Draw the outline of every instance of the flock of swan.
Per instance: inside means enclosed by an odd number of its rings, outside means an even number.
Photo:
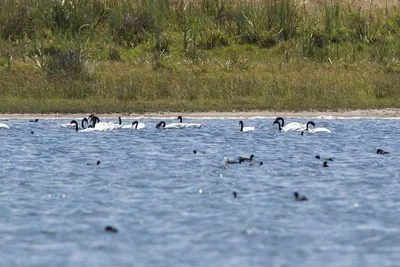
[[[93,114],[90,114],[87,118],[83,118],[80,124],[75,120],[71,120],[71,123],[58,124],[58,127],[75,129],[76,132],[101,132],[122,129],[131,129],[138,130],[146,128],[146,124],[136,121],[129,124],[123,124],[120,116],[118,123],[110,122],[101,122],[99,118]],[[282,117],[278,117],[274,120],[273,125],[277,124],[279,131],[287,132],[288,131],[294,131],[301,132],[302,136],[304,132],[313,133],[331,133],[331,130],[324,128],[315,128],[316,124],[312,121],[309,121],[305,124],[298,122],[292,122],[285,125],[285,121]],[[156,126],[157,129],[164,130],[191,128],[202,128],[203,123],[184,123],[181,115],[176,118],[180,121],[176,123],[167,123],[164,121],[160,121]],[[255,130],[255,126],[244,126],[242,119],[239,123],[241,133],[242,132],[250,132]],[[0,123],[0,129],[9,129],[10,127],[4,123]],[[34,120],[30,120],[30,122],[37,122],[38,119]],[[311,125],[314,128],[310,128]]]

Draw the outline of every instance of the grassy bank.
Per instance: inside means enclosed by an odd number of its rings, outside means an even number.
[[[116,112],[193,111],[298,110],[356,109],[400,107],[400,10],[389,2],[359,6],[355,3],[327,2],[310,4],[285,0],[273,1],[217,1],[205,0],[188,3],[164,0],[118,1],[86,1],[27,0],[12,3],[4,1],[0,4],[0,112],[8,113],[21,112],[97,112],[101,113]]]

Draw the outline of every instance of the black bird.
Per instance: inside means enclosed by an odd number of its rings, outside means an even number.
[[[389,154],[389,152],[385,151],[382,149],[377,149],[376,154]]]
[[[29,122],[38,122],[38,119],[30,119]]]
[[[293,194],[296,201],[308,201],[307,197],[305,196],[301,196],[301,198],[298,192],[294,192]]]
[[[251,154],[250,157],[243,157],[239,156],[238,159],[240,161],[252,161],[254,158],[254,154]]]
[[[106,226],[104,229],[104,231],[108,232],[117,233],[118,231],[115,227],[111,226]]]
[[[237,195],[236,191],[233,191],[232,193],[234,198],[237,198]]]
[[[205,151],[203,151],[193,150],[193,153],[196,154],[200,155],[205,154]]]
[[[324,161],[322,165],[322,167],[329,167],[328,162],[326,161]]]

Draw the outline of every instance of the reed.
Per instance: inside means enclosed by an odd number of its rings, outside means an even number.
[[[400,12],[396,5],[389,4],[372,6],[370,1],[364,6],[336,1],[311,4],[289,0],[263,0],[251,1],[217,0],[182,1],[164,0],[116,1],[102,0],[82,1],[42,0],[44,1],[23,0],[15,2],[0,1],[0,112],[115,112],[236,110],[274,109],[279,110],[365,108],[397,107],[400,94]]]

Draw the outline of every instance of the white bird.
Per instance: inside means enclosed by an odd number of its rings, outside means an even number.
[[[274,126],[274,124],[278,124],[279,126],[279,131],[291,131],[294,129],[292,128],[287,128],[287,126],[283,127],[282,126],[279,120],[275,120],[273,124]],[[312,121],[308,121],[306,125],[305,126],[306,127],[301,129],[303,130],[302,131],[308,130],[308,125],[310,124],[314,126],[315,126],[315,123]],[[297,128],[296,132],[297,130],[298,132],[301,128]],[[303,128],[304,127],[303,124],[302,126]]]
[[[122,129],[133,129],[137,130],[146,128],[145,127],[145,124],[144,123],[140,123],[137,121],[133,121],[135,122],[131,122],[133,123],[129,125],[124,125],[123,124]]]
[[[281,123],[281,127],[282,131],[302,131],[306,129],[308,125],[297,122],[292,122],[286,125],[285,126],[284,119],[282,117],[278,117],[274,120],[276,121],[280,121]]]
[[[301,134],[302,136],[304,132],[307,131],[310,133],[321,133],[325,132],[327,133],[331,133],[331,130],[330,130],[326,128],[321,127],[317,128],[309,129],[308,124],[307,122],[307,126],[306,129],[301,132]],[[315,124],[314,123],[310,124],[313,125],[315,128]]]
[[[161,121],[161,122],[157,124],[156,128],[163,130],[172,129],[181,129],[185,128],[186,124],[181,123],[177,123],[167,124],[163,121]]]
[[[330,130],[326,128],[318,127],[320,128],[308,129],[308,132],[313,133],[323,133],[321,132],[331,133],[331,130]]]
[[[185,128],[201,128],[203,125],[203,123],[198,124],[192,123],[185,123]],[[182,122],[182,116],[178,116],[178,118],[180,121],[181,124]]]
[[[9,126],[7,124],[1,123],[0,124],[0,128],[9,129]]]
[[[92,127],[92,125],[89,126],[89,128],[83,129],[79,131],[78,126],[78,124],[76,120],[73,120],[69,123],[73,126],[71,127],[75,127],[76,132],[89,132],[100,131],[104,131],[104,129]]]
[[[243,121],[239,121],[239,124],[241,128],[240,127],[240,131],[245,132],[254,131],[255,129],[255,128],[251,126],[243,127]]]

